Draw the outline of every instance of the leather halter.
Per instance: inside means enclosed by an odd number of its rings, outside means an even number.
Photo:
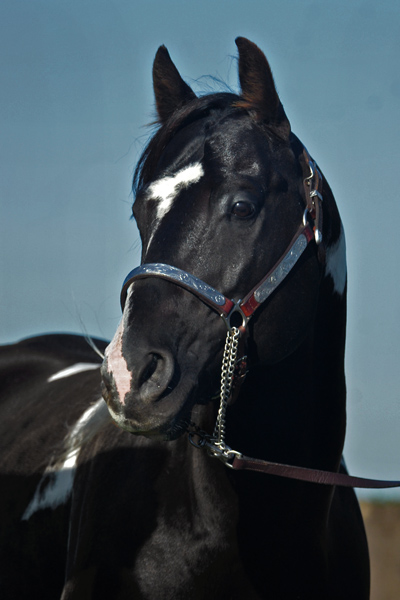
[[[154,277],[169,281],[192,293],[222,317],[229,331],[235,327],[239,329],[242,343],[246,332],[248,322],[258,307],[266,301],[291,271],[298,261],[310,242],[314,239],[318,249],[318,259],[324,263],[324,251],[319,251],[322,247],[322,174],[304,146],[302,156],[304,164],[303,170],[304,176],[303,183],[305,206],[303,222],[279,260],[252,290],[241,300],[233,301],[197,277],[173,266],[161,263],[152,263],[144,264],[132,270],[124,280],[121,292],[121,307],[124,308],[129,288],[133,282],[143,278]],[[400,481],[387,481],[359,478],[342,473],[330,472],[283,464],[248,457],[226,447],[219,456],[211,437],[199,431],[189,433],[191,443],[197,447],[208,447],[212,455],[221,458],[226,465],[235,470],[250,470],[282,477],[319,484],[378,489],[392,487],[400,487]],[[238,361],[241,370],[234,379],[235,395],[239,391],[246,369],[246,357],[242,356]],[[197,443],[192,438],[197,435],[201,440]]]
[[[297,262],[310,242],[315,239],[317,246],[322,242],[322,175],[306,149],[303,148],[303,157],[307,171],[303,180],[305,207],[303,222],[280,259],[265,276],[246,296],[243,300],[234,301],[227,298],[221,293],[200,279],[176,267],[160,263],[152,263],[144,264],[132,270],[124,280],[121,292],[121,307],[124,308],[129,287],[136,280],[149,277],[157,277],[171,282],[182,287],[195,295],[223,318],[230,330],[233,315],[238,312],[242,319],[242,326],[245,328],[249,319],[260,305],[267,300],[272,293],[282,282]],[[313,223],[313,230],[309,222],[310,218]]]
[[[126,300],[128,288],[135,280],[151,277],[157,277],[174,283],[195,295],[223,318],[229,330],[232,325],[233,315],[239,313],[241,320],[241,326],[246,327],[248,321],[255,311],[272,293],[280,284],[289,273],[297,262],[309,243],[314,237],[309,223],[301,226],[281,258],[260,282],[249,292],[243,300],[234,301],[229,299],[221,293],[200,279],[178,268],[161,263],[151,263],[141,265],[130,272],[124,282],[121,293],[121,305],[123,310]]]

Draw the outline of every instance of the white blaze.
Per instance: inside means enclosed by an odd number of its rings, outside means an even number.
[[[156,217],[151,236],[150,235],[149,245],[161,221],[171,208],[175,199],[180,191],[199,181],[204,173],[201,163],[194,163],[180,170],[173,176],[166,176],[152,183],[147,190],[147,200],[153,202],[157,202],[156,209]],[[107,361],[108,372],[113,376],[120,402],[125,405],[125,399],[131,388],[132,374],[128,367],[127,362],[122,351],[122,344],[123,336],[127,326],[129,314],[129,297],[132,289],[130,286],[128,293],[123,316],[115,335],[112,341],[105,351],[105,357]]]
[[[109,373],[112,374],[116,387],[120,402],[124,405],[126,395],[129,393],[132,379],[132,374],[128,367],[127,362],[122,352],[122,340],[129,314],[129,299],[132,289],[132,285],[128,289],[124,312],[121,320],[113,339],[105,351],[105,357],[107,360],[107,368]]]
[[[180,190],[187,188],[192,184],[197,183],[204,174],[203,168],[200,162],[188,166],[178,171],[175,175],[164,177],[152,183],[147,190],[147,196],[148,200],[158,202],[157,207],[156,220],[153,226],[153,231],[150,237],[149,246],[155,232],[164,216],[168,213],[172,206],[174,201]]]

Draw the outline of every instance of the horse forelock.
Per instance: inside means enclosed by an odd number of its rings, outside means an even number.
[[[236,94],[225,92],[210,94],[195,99],[188,104],[176,110],[167,122],[160,126],[147,145],[138,162],[134,175],[132,187],[135,194],[145,186],[150,183],[154,175],[155,170],[166,147],[176,134],[187,126],[206,117],[211,115],[213,111],[228,115],[235,112],[243,112],[243,110],[235,106],[239,99]]]

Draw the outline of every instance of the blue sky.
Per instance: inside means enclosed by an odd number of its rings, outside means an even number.
[[[119,289],[125,274],[138,264],[140,245],[134,224],[129,219],[132,200],[130,188],[134,166],[151,131],[144,126],[154,118],[150,67],[159,44],[166,44],[183,77],[198,91],[208,91],[211,74],[237,89],[235,36],[248,36],[264,50],[273,70],[280,95],[293,128],[323,169],[337,199],[346,231],[349,275],[349,301],[347,367],[349,424],[345,455],[352,471],[365,475],[400,478],[400,252],[397,242],[400,229],[400,207],[398,187],[400,122],[400,2],[387,0],[373,1],[225,0],[212,1],[153,0],[1,0],[0,19],[0,344],[43,332],[57,331],[80,332],[85,327],[92,335],[111,339],[120,318]]]

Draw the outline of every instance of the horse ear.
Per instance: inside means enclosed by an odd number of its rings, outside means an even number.
[[[278,96],[269,64],[263,52],[254,43],[243,37],[239,37],[235,40],[239,53],[239,79],[241,87],[241,98],[236,105],[252,112],[258,121],[263,121],[273,127],[278,129],[281,136],[287,138],[290,132],[290,125]]]
[[[197,97],[192,90],[183,80],[171,59],[166,47],[163,44],[158,50],[156,54],[153,66],[153,84],[157,111],[161,123],[165,123],[172,113],[182,106]]]

